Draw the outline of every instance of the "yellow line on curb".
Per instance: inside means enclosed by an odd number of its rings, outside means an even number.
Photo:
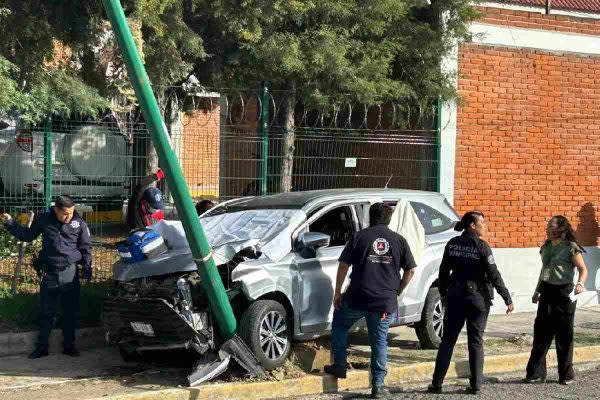
[[[102,397],[102,400],[195,400],[203,399],[220,400],[255,400],[330,393],[341,391],[365,389],[370,386],[370,376],[369,371],[350,371],[346,380],[338,380],[328,375],[322,376],[310,375],[302,378],[274,381],[247,383],[232,383],[210,384],[194,388],[161,390]],[[434,362],[428,362],[402,366],[389,367],[386,384],[393,387],[408,383],[423,382],[430,381],[434,366]],[[496,374],[520,371],[524,372],[530,353],[511,354],[486,357],[484,370],[485,374]],[[574,348],[574,357],[575,363],[585,363],[600,361],[600,345]],[[469,372],[468,360],[461,360],[451,363],[447,376],[448,379],[469,377]],[[548,367],[553,367],[557,365],[555,353],[548,353]]]

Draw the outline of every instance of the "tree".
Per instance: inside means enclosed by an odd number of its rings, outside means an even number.
[[[187,5],[193,15],[189,20],[194,29],[203,35],[208,57],[196,66],[199,77],[217,84],[236,84],[243,87],[254,86],[260,81],[269,80],[273,88],[287,91],[285,123],[285,146],[282,167],[281,190],[291,191],[294,147],[294,108],[298,100],[316,107],[338,102],[343,97],[370,104],[392,99],[406,101],[426,108],[439,96],[449,98],[455,95],[450,77],[440,69],[440,62],[457,40],[468,39],[468,23],[477,16],[467,0],[434,0],[430,6],[423,0],[188,0]],[[445,17],[440,23],[440,14]]]
[[[121,106],[135,105],[135,97],[126,76],[125,70],[104,13],[102,2],[95,0],[47,0],[42,2],[35,0],[0,0],[0,33],[3,39],[0,46],[0,115],[18,116],[25,121],[36,123],[53,113],[95,115],[108,108],[117,109]],[[183,0],[125,0],[123,5],[145,59],[148,73],[155,87],[159,100],[164,98],[165,89],[186,79],[195,64],[205,56],[201,38],[187,27],[183,17]]]

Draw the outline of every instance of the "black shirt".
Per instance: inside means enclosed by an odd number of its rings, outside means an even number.
[[[393,313],[397,311],[398,304],[397,299],[400,283],[400,269],[408,270],[417,267],[407,242],[401,235],[389,229],[387,225],[380,224],[365,229],[353,235],[352,239],[348,242],[338,260],[352,266],[352,272],[350,278],[350,287],[343,298],[351,308],[372,312]]]
[[[92,263],[91,242],[89,230],[84,220],[75,212],[69,224],[62,224],[56,217],[55,210],[51,209],[47,212],[38,216],[30,228],[24,227],[12,219],[6,225],[8,230],[19,240],[27,242],[34,241],[41,233],[42,237],[42,248],[39,254],[39,259],[45,266],[47,273],[52,273],[56,271],[60,271],[73,264],[80,264],[89,269]]]
[[[454,287],[460,290],[464,289],[470,282],[477,286],[477,291],[486,299],[489,305],[494,297],[494,287],[507,305],[512,303],[511,297],[496,266],[490,246],[476,235],[464,231],[462,235],[451,239],[446,246],[440,267],[439,276],[439,292],[444,298],[447,294],[449,288]]]

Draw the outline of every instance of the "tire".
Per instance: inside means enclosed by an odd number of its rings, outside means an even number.
[[[239,334],[249,347],[265,370],[269,371],[277,368],[283,365],[287,358],[291,348],[291,333],[289,321],[286,310],[281,304],[276,301],[270,300],[258,300],[250,305],[243,315],[240,324]]]
[[[415,330],[418,338],[423,349],[435,349],[439,348],[443,331],[443,325],[444,309],[439,292],[437,287],[431,287],[427,294],[420,321],[415,324]]]

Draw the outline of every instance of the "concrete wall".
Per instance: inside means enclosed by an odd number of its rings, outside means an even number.
[[[530,301],[537,282],[542,264],[539,253],[539,247],[518,249],[504,248],[497,248],[493,250],[497,264],[505,282],[511,293],[515,307],[515,312],[535,311],[538,307]],[[585,247],[587,253],[583,256],[589,272],[586,287],[588,292],[578,296],[578,306],[600,305],[598,294],[600,290],[600,247]],[[491,313],[504,313],[506,308],[501,298],[496,294],[495,304],[492,309]]]

